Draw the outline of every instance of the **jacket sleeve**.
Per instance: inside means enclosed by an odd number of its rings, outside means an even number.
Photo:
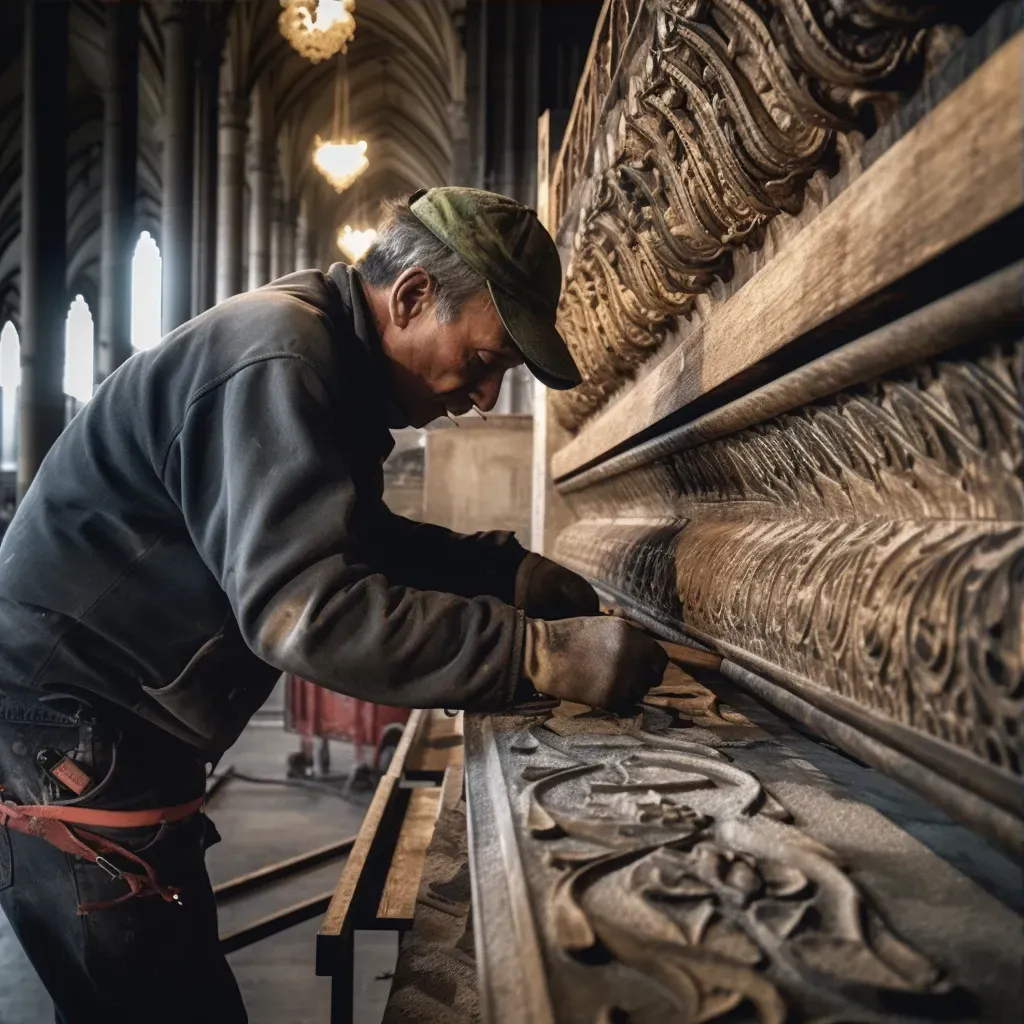
[[[511,532],[494,531],[465,535],[435,525],[416,522],[393,513],[381,502],[380,514],[376,517],[370,556],[375,566],[391,579],[421,589],[437,589],[467,597],[492,595],[509,604],[513,603],[517,570],[527,553]]]
[[[332,406],[332,398],[318,371],[299,356],[276,356],[245,365],[192,401],[164,461],[164,482],[178,502],[196,548],[226,594],[246,644],[267,663],[341,692],[383,704],[501,709],[513,699],[521,663],[524,627],[522,614],[494,597],[468,598],[396,584],[367,564],[349,452],[354,441]]]

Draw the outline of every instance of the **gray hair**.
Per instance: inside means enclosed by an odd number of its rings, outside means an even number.
[[[459,313],[464,303],[474,295],[486,288],[486,281],[430,231],[410,210],[408,196],[383,202],[383,215],[377,238],[357,264],[360,275],[372,287],[383,288],[392,284],[409,267],[422,267],[434,282],[437,320],[441,323],[451,322]]]

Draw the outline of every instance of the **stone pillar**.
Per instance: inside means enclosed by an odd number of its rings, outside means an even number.
[[[64,322],[67,309],[65,280],[66,257],[68,2],[24,5],[25,17],[21,223],[22,257],[20,272],[21,364],[17,498],[20,503],[47,452],[64,428],[63,368],[64,360]]]
[[[161,244],[163,277],[162,328],[165,334],[188,320],[191,314],[193,198],[194,194],[194,160],[195,66],[192,42],[191,13],[185,0],[175,0],[163,8],[162,25],[164,44],[164,109],[162,177],[162,233]]]
[[[469,154],[469,182],[473,187],[484,188],[486,177],[487,103],[487,17],[488,9],[487,0],[467,0],[465,19],[466,79],[466,105]]]
[[[296,229],[295,270],[311,269],[315,264],[312,244],[309,203],[307,195],[304,190],[299,198]]]
[[[216,299],[219,118],[219,76],[221,53],[220,37],[203,40],[196,100],[195,167],[196,192],[193,213],[192,313],[196,315],[211,307]]]
[[[249,289],[257,288],[270,281],[271,232],[273,173],[273,133],[269,91],[264,84],[258,82],[253,91],[251,109],[250,182],[251,196],[249,264]]]
[[[296,203],[290,200],[283,205],[283,215],[281,225],[281,275],[291,274],[296,268],[297,220]]]
[[[541,6],[539,0],[530,0],[520,5],[520,54],[522,66],[523,84],[521,98],[522,147],[519,179],[520,193],[518,198],[527,205],[535,206],[537,199],[537,123],[539,115],[541,28],[540,24]]]
[[[313,265],[311,247],[308,201],[304,192],[299,197],[296,228],[296,247],[295,270],[308,269]]]
[[[285,257],[286,244],[285,239],[285,223],[286,215],[281,183],[277,178],[272,193],[271,233],[270,242],[271,249],[270,260],[270,280],[275,280],[288,272],[286,268]]]
[[[135,238],[134,208],[136,191],[138,124],[139,4],[134,3],[106,4],[104,122],[100,286],[95,371],[95,379],[98,384],[131,355],[131,272]]]
[[[505,27],[501,60],[502,72],[501,76],[502,90],[496,112],[498,120],[497,143],[499,147],[497,173],[496,191],[518,199],[517,178],[516,124],[520,117],[517,103],[519,74],[518,61],[517,4],[512,0],[505,0],[501,13]]]
[[[243,262],[246,116],[245,103],[232,92],[222,92],[219,104],[219,121],[217,227],[216,300],[220,301],[243,291],[242,268]]]

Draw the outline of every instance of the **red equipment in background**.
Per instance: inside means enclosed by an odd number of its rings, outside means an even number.
[[[302,748],[298,757],[289,758],[289,765],[298,774],[308,773],[313,767],[313,740],[320,739],[317,766],[321,775],[328,775],[330,764],[328,740],[345,740],[355,745],[355,766],[372,769],[383,774],[389,764],[410,714],[410,709],[385,706],[363,701],[327,690],[295,675],[286,674],[285,729],[301,736]]]

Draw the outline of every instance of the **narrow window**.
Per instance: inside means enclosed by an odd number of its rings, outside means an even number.
[[[13,322],[7,321],[0,332],[0,472],[12,472],[16,471],[17,457],[18,393],[21,379],[20,352],[20,340]]]
[[[148,231],[142,231],[136,246],[132,263],[132,306],[131,339],[133,351],[149,350],[161,340],[161,286],[162,260],[158,246]]]
[[[91,399],[94,380],[94,326],[92,314],[83,296],[79,294],[72,303],[67,316],[65,330],[65,358],[63,390],[66,395],[83,405]]]

